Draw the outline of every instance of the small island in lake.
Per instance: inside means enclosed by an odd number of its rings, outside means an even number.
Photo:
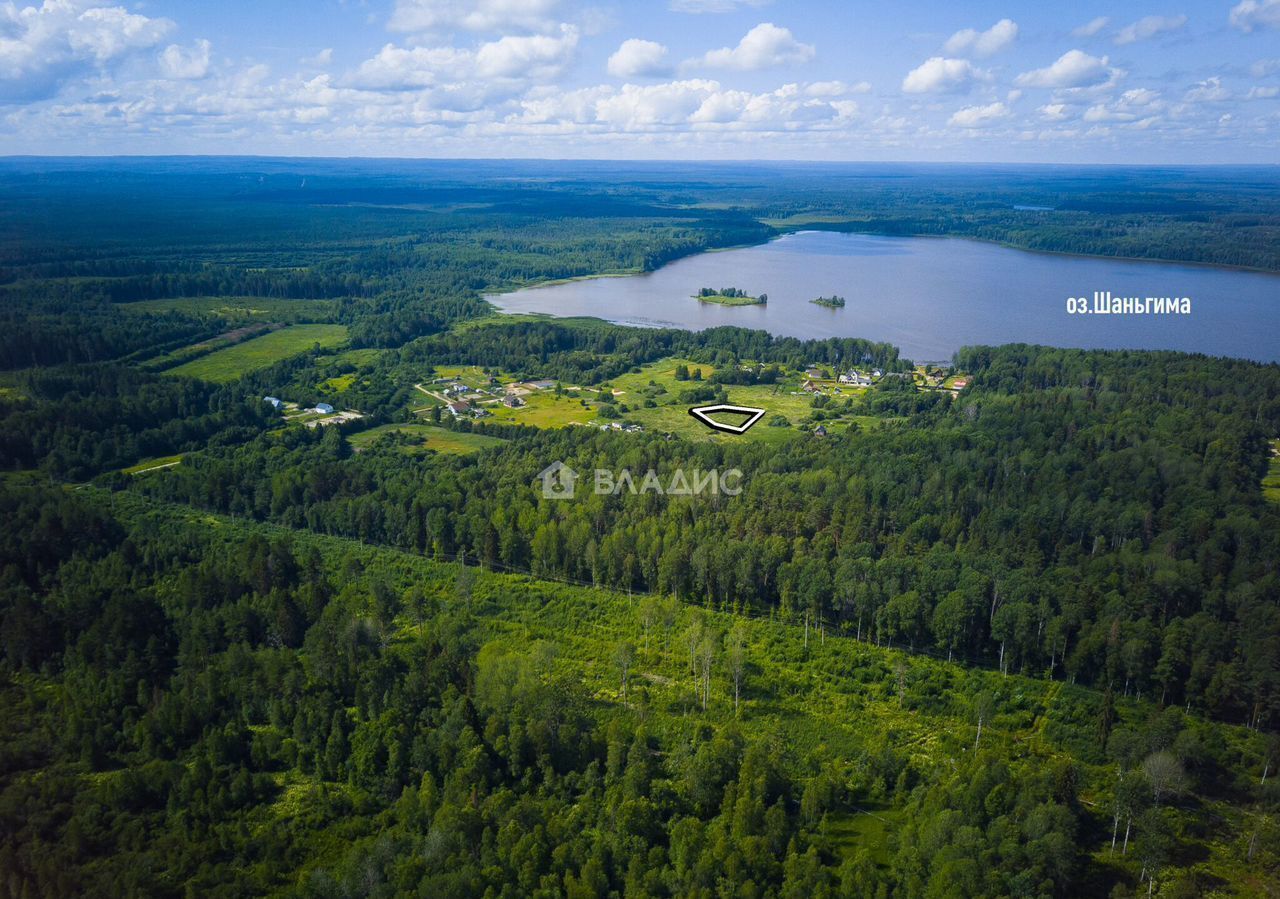
[[[845,305],[845,298],[834,295],[830,297],[819,297],[810,301],[812,303],[828,308],[843,308]]]
[[[708,302],[731,306],[767,304],[767,294],[762,293],[758,296],[750,296],[740,289],[733,287],[716,289],[703,287],[694,296],[702,302]]]

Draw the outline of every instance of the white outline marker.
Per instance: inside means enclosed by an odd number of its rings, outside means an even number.
[[[718,404],[709,406],[689,408],[689,414],[713,429],[735,434],[743,434],[765,414],[765,409],[724,404]],[[713,420],[710,415],[717,412],[731,412],[750,416],[745,422],[739,425],[732,425]]]

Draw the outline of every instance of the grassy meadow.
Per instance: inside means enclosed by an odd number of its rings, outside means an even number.
[[[382,425],[350,435],[347,440],[354,449],[361,450],[368,448],[382,438],[391,435],[399,435],[401,452],[413,454],[429,450],[449,455],[466,455],[503,443],[502,439],[486,435],[454,431],[431,425],[413,423],[397,424]]]
[[[1280,503],[1280,439],[1271,441],[1271,453],[1267,473],[1262,483],[1263,494],[1270,501]]]
[[[337,347],[347,340],[346,326],[326,324],[311,324],[286,327],[213,352],[171,369],[166,373],[221,383],[233,382],[244,374],[312,349],[317,344],[322,347]]]

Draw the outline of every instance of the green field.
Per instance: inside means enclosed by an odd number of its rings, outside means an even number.
[[[522,397],[527,405],[513,410],[496,402],[479,403],[495,421],[555,429],[571,425],[601,425],[611,419],[601,416],[599,398],[605,390],[612,392],[623,421],[637,423],[647,430],[674,434],[690,439],[717,441],[747,440],[778,444],[813,430],[813,397],[799,392],[800,377],[793,375],[776,384],[727,387],[728,403],[766,409],[766,416],[745,435],[733,435],[713,430],[687,413],[692,404],[679,398],[685,391],[707,386],[715,366],[680,358],[669,358],[648,364],[596,387],[566,385],[565,393],[557,395],[554,390],[533,390]],[[865,430],[883,425],[887,419],[869,416],[843,410],[844,398],[858,399],[866,389],[841,387],[830,381],[829,388],[840,390],[822,423],[833,436],[847,429],[852,422]],[[456,379],[473,386],[485,383],[489,377],[479,366],[438,366],[436,375]],[[421,414],[440,403],[420,390],[411,404]],[[692,373],[701,370],[702,379],[676,380],[676,369],[683,365]],[[787,427],[769,426],[769,420],[780,414],[789,422]],[[647,408],[645,402],[652,400],[656,404]]]
[[[342,393],[349,389],[356,380],[356,376],[353,372],[327,379],[321,383],[321,387],[325,390],[337,393]]]
[[[389,351],[384,349],[372,348],[361,348],[357,349],[347,349],[333,354],[325,353],[317,361],[328,363],[348,364],[358,366],[367,366],[373,364]]]
[[[481,407],[490,412],[495,420],[506,423],[523,424],[541,428],[557,428],[572,425],[584,425],[595,421],[597,417],[594,406],[590,405],[590,399],[595,394],[583,390],[579,399],[566,395],[557,396],[554,390],[535,390],[522,397],[527,405],[517,409],[508,408],[500,403],[485,404]],[[589,405],[583,407],[581,399],[586,399]]]
[[[496,396],[475,402],[476,407],[489,412],[492,420],[504,423],[521,424],[541,428],[559,428],[571,425],[583,425],[595,422],[597,417],[593,401],[597,394],[595,388],[580,388],[557,395],[555,389],[531,389],[522,395],[525,405],[518,408],[505,407]],[[513,384],[515,379],[493,370],[487,372],[479,365],[441,365],[434,368],[434,376],[458,381],[472,388],[487,388],[492,374],[502,384]],[[446,385],[423,383],[411,400],[411,407],[420,414],[428,413],[433,407],[442,405],[439,400],[429,395],[425,390],[437,392]]]
[[[715,371],[713,366],[682,359],[666,359],[643,367],[639,373],[633,372],[616,378],[610,383],[615,390],[622,391],[617,400],[630,409],[623,415],[626,420],[638,423],[647,429],[689,438],[717,441],[748,440],[777,444],[791,439],[811,429],[801,425],[813,414],[812,397],[799,393],[800,378],[790,375],[777,384],[728,386],[726,392],[730,404],[767,409],[763,418],[744,435],[733,435],[713,430],[687,413],[692,404],[678,399],[683,391],[706,385],[704,381],[678,381],[675,377],[676,367],[684,364],[691,372],[700,368],[705,379]],[[855,414],[842,414],[839,420],[822,422],[831,434],[839,433],[855,420],[864,429],[884,424],[882,419]],[[839,407],[845,397],[855,398],[864,393],[863,389],[842,388],[842,395],[833,397],[832,405]],[[788,427],[771,426],[768,421],[781,414],[789,423]],[[648,408],[644,407],[645,399],[651,399],[658,405]]]
[[[1271,453],[1267,473],[1262,483],[1263,495],[1269,500],[1276,503],[1280,503],[1280,438],[1271,442]]]
[[[460,455],[469,454],[505,442],[498,438],[479,434],[452,431],[438,426],[411,423],[407,424],[388,424],[350,435],[348,440],[352,447],[358,450],[366,449],[384,436],[393,434],[402,435],[404,440],[400,450],[411,454],[430,450],[449,455]]]
[[[278,330],[214,352],[172,369],[166,373],[221,383],[233,381],[248,372],[265,367],[287,358],[307,351],[317,344],[323,347],[337,347],[346,340],[347,330],[344,325],[297,325]]]
[[[490,377],[481,366],[450,365],[436,366],[435,371],[437,377],[448,378],[458,380],[470,386],[484,386]]]
[[[463,333],[480,328],[524,322],[550,321],[554,320],[558,322],[563,321],[547,314],[527,313],[509,314],[495,311],[490,314],[460,322],[454,325],[452,329],[455,333]]]
[[[330,318],[337,310],[337,302],[329,300],[276,299],[257,297],[182,297],[139,301],[117,304],[122,311],[144,314],[152,314],[174,311],[191,314],[216,315],[232,320],[251,320],[285,322]]]
[[[143,461],[123,469],[123,473],[136,475],[152,471],[167,469],[180,463],[183,454],[170,455],[172,456],[160,457]]]
[[[668,358],[643,366],[639,372],[633,372],[617,377],[610,382],[614,389],[623,391],[623,395],[618,398],[622,401],[632,403],[637,394],[642,394],[651,381],[665,391],[673,393],[696,386],[700,383],[694,380],[682,381],[675,378],[676,369],[681,365],[686,366],[691,373],[700,369],[704,379],[709,377],[716,371],[715,366],[682,358]]]
[[[157,372],[170,370],[222,349],[267,333],[274,327],[271,323],[253,322],[248,324],[243,324],[210,338],[191,344],[179,347],[169,352],[143,360],[139,366],[146,370]]]

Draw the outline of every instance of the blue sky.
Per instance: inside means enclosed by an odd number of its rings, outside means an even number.
[[[157,0],[121,5],[93,0],[0,3],[0,154],[236,153],[310,155],[981,161],[1150,163],[1270,163],[1280,160],[1280,0],[1123,2],[886,3],[713,0],[618,2],[583,0],[282,0],[275,2]]]

